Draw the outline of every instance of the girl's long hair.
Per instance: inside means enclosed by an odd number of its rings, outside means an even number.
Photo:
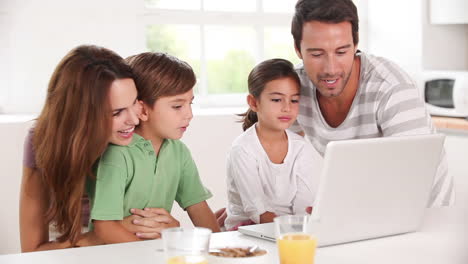
[[[60,236],[57,240],[62,241],[70,240],[73,246],[77,242],[81,233],[81,200],[84,193],[86,177],[93,177],[93,166],[107,146],[111,132],[112,120],[112,112],[109,99],[110,86],[115,79],[133,78],[132,71],[119,55],[107,49],[95,46],[79,46],[68,53],[57,66],[50,80],[45,104],[41,113],[37,120],[34,130],[33,144],[37,166],[40,171],[43,187],[48,197],[48,206],[45,217],[48,223],[55,224]]]
[[[300,87],[300,80],[296,72],[295,72],[293,64],[287,60],[283,59],[270,59],[262,62],[253,68],[248,77],[248,86],[249,94],[253,96],[255,99],[259,100],[260,96],[264,89],[267,83],[271,81],[283,78],[290,78],[297,82]],[[237,115],[242,117],[241,122],[243,123],[242,127],[244,131],[253,125],[258,121],[258,117],[256,112],[249,108],[245,113]]]

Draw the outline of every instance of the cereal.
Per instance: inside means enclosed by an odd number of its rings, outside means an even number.
[[[253,252],[249,252],[250,248],[240,248],[242,247],[235,248],[231,248],[227,247],[225,248],[219,248],[220,252],[210,252],[209,254],[214,256],[223,257],[229,257],[236,258],[249,257],[265,255],[267,251],[260,249],[256,250]]]

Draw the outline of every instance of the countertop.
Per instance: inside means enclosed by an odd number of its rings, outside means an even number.
[[[433,116],[432,119],[435,126],[439,129],[444,129],[459,130],[463,131],[468,132],[468,120],[464,118],[457,118],[445,117]]]

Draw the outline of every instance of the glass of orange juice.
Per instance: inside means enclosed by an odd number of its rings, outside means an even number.
[[[212,232],[210,229],[204,228],[182,228],[178,227],[176,228],[163,229],[162,233],[162,237],[167,264],[207,264],[207,257],[209,246],[210,237]]]
[[[278,250],[281,264],[313,264],[317,245],[317,241],[315,237],[311,235],[308,229],[309,215],[285,215],[274,218]]]

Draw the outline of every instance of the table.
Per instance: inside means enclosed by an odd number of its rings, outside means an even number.
[[[426,216],[420,231],[406,234],[319,248],[316,257],[316,264],[361,264],[365,263],[394,264],[418,263],[429,264],[468,264],[468,221],[468,208],[451,207],[449,208],[435,208],[427,209]],[[70,264],[86,264],[90,263],[109,264],[133,263],[140,264],[149,263],[153,264],[164,263],[163,252],[156,250],[162,248],[162,240],[137,242],[59,250],[7,255],[0,256],[0,263],[19,264],[31,263]],[[213,233],[211,241],[211,247],[246,245],[258,245],[268,251],[268,263],[275,264],[279,262],[275,243],[243,235],[237,232]]]

